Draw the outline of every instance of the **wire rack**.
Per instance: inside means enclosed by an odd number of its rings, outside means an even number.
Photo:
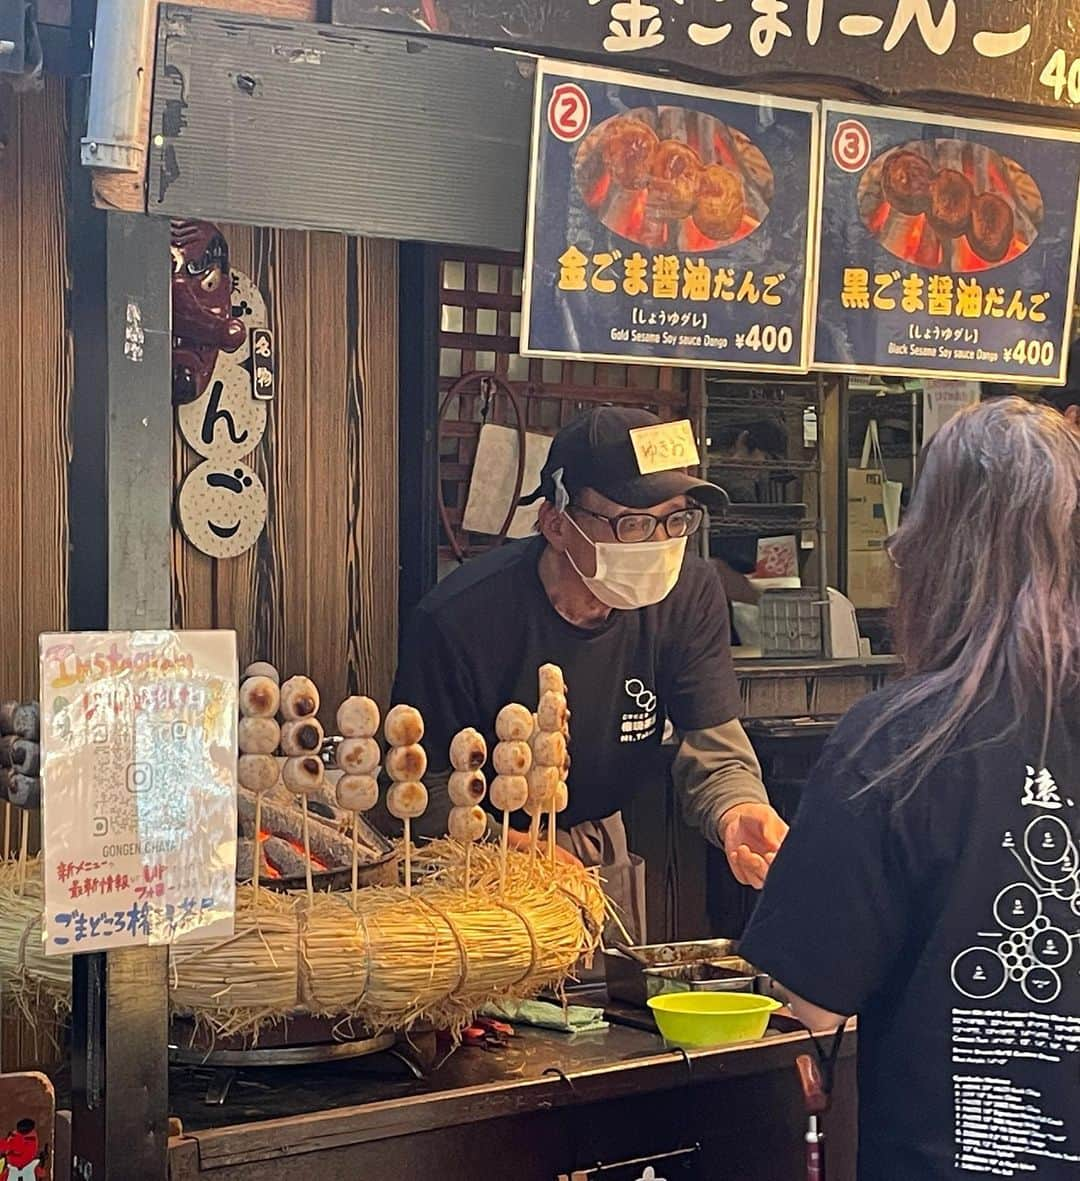
[[[704,465],[711,479],[723,486],[729,481],[744,488],[748,479],[755,481],[758,500],[750,504],[739,497],[726,513],[711,515],[708,532],[709,551],[720,549],[733,538],[750,539],[791,534],[796,537],[803,585],[822,593],[826,580],[822,455],[816,441],[807,446],[803,420],[809,411],[821,431],[824,389],[821,378],[783,379],[772,382],[711,374],[706,377],[703,422],[705,441]],[[772,421],[786,430],[787,453],[762,459],[734,458],[724,445],[739,429],[762,420]]]

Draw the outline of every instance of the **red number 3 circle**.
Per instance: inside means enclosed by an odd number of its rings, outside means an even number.
[[[872,147],[870,133],[862,123],[853,119],[845,119],[838,124],[832,140],[832,156],[837,166],[845,172],[853,173],[861,171],[869,161]]]
[[[589,125],[591,113],[589,98],[581,87],[572,83],[560,83],[555,87],[548,104],[547,113],[548,126],[552,134],[561,141],[568,143],[576,142],[584,135]]]

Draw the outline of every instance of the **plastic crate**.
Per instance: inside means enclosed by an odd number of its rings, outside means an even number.
[[[822,619],[819,597],[815,591],[807,589],[769,589],[764,592],[760,604],[761,644],[763,657],[809,657],[820,656],[823,650]]]

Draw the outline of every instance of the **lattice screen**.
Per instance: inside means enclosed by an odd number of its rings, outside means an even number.
[[[646,407],[664,418],[688,417],[700,379],[696,371],[659,366],[619,365],[522,357],[519,352],[522,261],[518,255],[447,250],[440,259],[441,309],[439,383],[440,408],[439,468],[444,524],[440,547],[440,576],[460,560],[499,543],[498,537],[463,532],[461,526],[480,430],[484,422],[513,427],[520,425],[531,432],[552,434],[588,404],[603,403]]]

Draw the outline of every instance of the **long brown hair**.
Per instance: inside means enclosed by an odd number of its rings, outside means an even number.
[[[859,750],[882,729],[916,708],[932,702],[933,723],[873,781],[903,780],[911,791],[953,746],[966,723],[1007,686],[1018,717],[1033,710],[1042,712],[1044,754],[1054,708],[1080,683],[1080,433],[1053,409],[1010,396],[970,407],[942,426],[928,447],[913,504],[888,549],[897,566],[897,606],[893,614],[897,651],[905,661],[905,678],[857,746]]]

